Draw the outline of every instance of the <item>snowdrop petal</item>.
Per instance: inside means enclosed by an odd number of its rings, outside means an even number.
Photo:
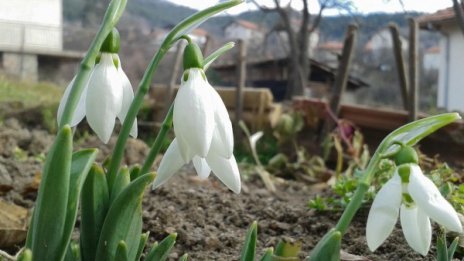
[[[70,126],[72,127],[77,125],[85,116],[85,101],[87,90],[87,84],[89,83],[86,83],[82,92],[81,97],[80,97],[76,108],[73,115]],[[74,84],[75,78],[75,76],[71,81],[66,88],[62,98],[61,99],[58,109],[57,114],[57,120],[59,124],[61,124],[61,120],[64,109],[66,104],[73,84]]]
[[[114,127],[116,115],[121,110],[123,93],[121,82],[116,68],[114,65],[111,54],[102,53],[100,63],[95,66],[94,71],[89,80],[86,101],[86,114],[87,120],[90,126],[104,143],[108,142],[111,136]]]
[[[386,239],[391,233],[397,221],[402,197],[401,179],[396,172],[395,174],[378,192],[372,204],[368,217],[366,228],[366,238],[368,246],[371,251],[375,251]]]
[[[207,164],[209,165],[213,172],[229,189],[238,194],[241,190],[240,175],[237,163],[233,155],[228,159],[222,157],[215,154],[209,154],[206,159]]]
[[[214,107],[211,101],[211,96],[207,84],[202,75],[202,70],[193,68],[189,70],[188,80],[182,83],[179,89],[174,102],[173,121],[175,135],[183,142],[179,142],[179,147],[183,158],[185,162],[189,161],[196,155],[200,157],[206,157],[210,148],[215,127],[214,118]]]
[[[462,226],[457,214],[457,213],[448,201],[443,197],[438,189],[430,179],[424,176],[419,166],[415,165],[411,165],[411,170],[409,180],[408,191],[411,196],[419,208],[420,208],[431,218],[449,230],[457,232],[462,232]]]
[[[232,124],[226,107],[220,96],[214,88],[208,84],[211,94],[212,98],[215,108],[214,114],[214,118],[216,125],[215,132],[213,138],[212,149],[221,156],[226,158],[230,158],[233,153],[234,139],[233,135]]]
[[[152,189],[155,189],[163,184],[179,170],[184,164],[184,162],[180,154],[179,148],[178,146],[177,139],[174,139],[171,143],[164,155],[161,161],[157,171],[157,175],[152,186]]]
[[[192,160],[194,166],[197,173],[200,178],[205,179],[210,175],[211,170],[206,161],[204,158],[201,158],[197,156],[194,156]]]
[[[422,255],[426,256],[430,248],[432,232],[430,221],[426,214],[417,206],[411,207],[407,207],[404,205],[401,206],[400,216],[401,224],[404,236],[409,245],[416,251]]]
[[[118,117],[122,124],[123,123],[125,119],[131,104],[134,98],[134,92],[131,84],[130,81],[127,76],[122,69],[120,59],[119,62],[118,73],[121,79],[123,94],[121,111],[118,113]],[[135,138],[136,138],[138,134],[137,124],[137,120],[136,118],[131,128],[130,135]]]

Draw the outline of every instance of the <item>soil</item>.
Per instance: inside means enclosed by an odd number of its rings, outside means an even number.
[[[254,220],[258,221],[258,256],[262,255],[264,248],[275,246],[280,239],[302,243],[301,260],[306,256],[319,240],[336,222],[342,213],[338,211],[318,212],[307,208],[307,202],[318,193],[330,193],[324,185],[309,186],[300,182],[289,180],[276,179],[276,192],[272,193],[266,190],[255,174],[244,178],[242,192],[238,195],[231,192],[212,175],[206,181],[197,178],[191,166],[187,166],[166,184],[154,191],[147,190],[143,201],[144,231],[150,231],[150,242],[159,241],[168,234],[174,232],[178,234],[176,246],[170,255],[170,260],[175,260],[185,253],[189,254],[190,260],[238,260],[242,244],[248,227]],[[31,186],[41,169],[43,159],[40,155],[47,151],[54,137],[41,129],[27,129],[14,119],[9,119],[0,124],[0,197],[29,209],[33,207],[35,193]],[[399,226],[394,231],[384,244],[374,253],[369,252],[365,240],[365,226],[368,210],[367,206],[359,211],[342,241],[342,250],[355,256],[343,260],[434,260],[433,249],[426,258],[414,253],[406,243]],[[141,162],[149,149],[142,141],[131,140],[126,151],[125,163],[130,164]],[[94,136],[82,137],[78,146],[87,147],[98,146],[101,150],[98,161],[102,161],[113,145],[114,139],[104,147]]]

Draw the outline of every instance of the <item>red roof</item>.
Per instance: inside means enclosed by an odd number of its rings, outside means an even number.
[[[454,19],[455,15],[453,8],[454,7],[448,7],[450,8],[443,9],[431,14],[429,14],[417,17],[416,20],[419,24],[423,25],[430,24],[430,23],[435,24],[445,22],[447,22],[453,19]]]
[[[438,46],[434,46],[432,47],[431,47],[425,50],[425,53],[440,53],[440,48]]]
[[[244,20],[236,20],[235,22],[244,27],[248,29],[255,30],[260,30],[260,28],[257,24]]]
[[[318,46],[319,49],[330,50],[341,50],[343,47],[343,43],[338,41],[329,41],[324,43],[323,43]]]

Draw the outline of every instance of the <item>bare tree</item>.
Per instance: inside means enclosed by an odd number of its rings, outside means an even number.
[[[296,95],[302,95],[307,84],[310,73],[309,54],[309,37],[318,27],[322,18],[323,11],[329,9],[337,9],[350,11],[353,5],[351,0],[318,0],[320,8],[316,14],[311,14],[309,7],[310,0],[300,0],[303,6],[301,11],[296,10],[291,7],[292,2],[297,0],[290,0],[284,7],[279,0],[273,0],[275,6],[267,7],[259,4],[257,0],[251,2],[264,12],[274,12],[279,14],[280,19],[280,23],[287,35],[289,48],[288,59],[288,82],[286,98],[290,98]]]

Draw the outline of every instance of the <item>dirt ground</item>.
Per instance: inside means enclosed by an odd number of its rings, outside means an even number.
[[[317,212],[308,208],[306,203],[317,193],[329,193],[319,187],[311,187],[295,181],[281,180],[276,183],[277,190],[274,194],[266,190],[261,182],[256,176],[252,176],[243,181],[243,192],[238,195],[231,192],[212,175],[208,180],[198,180],[191,166],[187,166],[166,184],[154,191],[147,190],[143,201],[144,231],[150,231],[150,241],[160,240],[169,233],[177,232],[178,236],[176,245],[170,256],[170,260],[175,260],[185,253],[189,254],[191,260],[238,260],[242,243],[248,226],[254,221],[258,221],[258,255],[261,256],[264,248],[275,246],[280,239],[302,243],[301,259],[308,255],[319,239],[335,224],[342,212],[335,211]],[[0,124],[0,194],[1,198],[30,209],[34,204],[35,192],[29,190],[35,176],[41,171],[42,153],[46,151],[54,138],[44,130],[33,130],[22,127],[18,121],[7,120]],[[365,240],[365,226],[368,210],[367,205],[358,212],[348,232],[343,239],[342,250],[359,257],[346,257],[344,260],[434,260],[433,254],[423,257],[413,252],[406,243],[399,226],[382,246],[374,254],[368,250]],[[148,148],[143,142],[132,140],[127,149],[126,163],[140,162],[146,154]],[[101,161],[114,143],[113,139],[108,146],[102,146],[92,135],[79,140],[82,147],[92,147],[97,143],[102,152],[99,157]]]

